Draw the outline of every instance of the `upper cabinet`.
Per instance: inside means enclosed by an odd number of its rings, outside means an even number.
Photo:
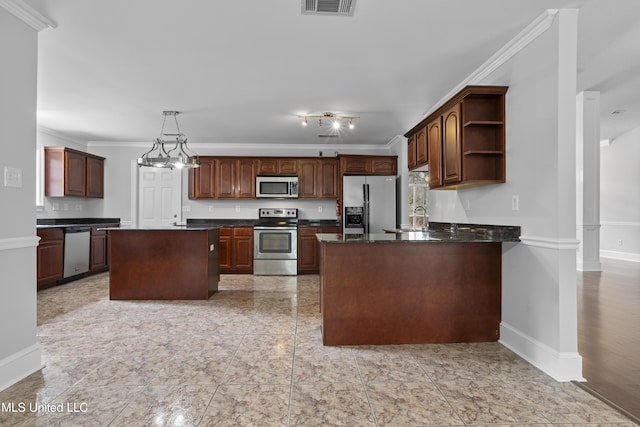
[[[273,157],[271,158],[260,158],[258,162],[258,175],[297,175],[298,169],[298,159],[294,158],[281,158]]]
[[[338,168],[339,166],[337,158],[301,158],[299,161],[299,172],[298,197],[302,199],[337,199],[339,196],[339,179]]]
[[[427,162],[429,166],[429,180],[431,188],[456,189],[473,186],[505,182],[505,95],[508,88],[503,86],[467,86],[408,132],[405,136],[409,139],[409,147],[413,137],[416,152],[415,163],[412,167],[412,155],[409,153],[409,170],[418,167],[417,155],[419,135],[426,129]]]
[[[340,173],[343,175],[397,175],[397,156],[381,156],[359,155],[340,155]]]
[[[45,157],[45,197],[63,197],[70,196],[81,197],[104,198],[104,158],[102,157],[64,147],[44,147]]]
[[[255,198],[255,180],[258,162],[255,158],[214,157],[200,156],[200,168],[189,169],[188,182],[188,195],[190,199],[224,199]]]

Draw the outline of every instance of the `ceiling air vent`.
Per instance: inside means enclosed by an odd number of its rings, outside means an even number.
[[[356,0],[302,0],[302,14],[309,14],[334,15],[352,16]]]

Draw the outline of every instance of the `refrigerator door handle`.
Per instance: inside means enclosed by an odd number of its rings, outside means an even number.
[[[364,233],[369,235],[370,231],[370,209],[369,188],[369,184],[363,184],[364,201],[363,206],[363,211]]]

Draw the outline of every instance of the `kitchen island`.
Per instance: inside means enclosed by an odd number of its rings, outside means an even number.
[[[346,234],[317,234],[320,247],[320,296],[323,344],[328,345],[405,344],[498,341],[501,316],[501,276],[502,242],[518,242],[519,227],[475,228],[463,231],[461,227],[454,230],[439,230],[428,232],[402,232],[383,234],[352,235]]]
[[[110,236],[110,300],[205,300],[218,290],[219,274],[219,229],[214,227],[190,226],[177,226],[173,227],[117,228],[107,229]]]

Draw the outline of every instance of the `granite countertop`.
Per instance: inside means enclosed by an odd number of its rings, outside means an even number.
[[[209,225],[175,225],[173,226],[138,226],[116,227],[109,227],[99,228],[99,230],[114,231],[200,231],[220,228],[219,226]]]
[[[36,227],[41,229],[44,228],[61,228],[83,226],[98,226],[108,224],[120,224],[120,218],[56,218],[52,219],[36,219]]]
[[[232,227],[253,227],[259,219],[187,219],[186,221],[187,225],[192,226],[196,225],[203,226]],[[339,227],[341,223],[337,220],[313,219],[298,219],[298,227]]]
[[[418,243],[456,242],[519,242],[520,227],[514,226],[481,225],[473,224],[457,224],[452,228],[450,223],[431,223],[429,230],[425,232],[405,229],[390,229],[385,233],[359,234],[339,234],[321,233],[316,235],[319,242],[336,243],[373,243],[414,242]]]

